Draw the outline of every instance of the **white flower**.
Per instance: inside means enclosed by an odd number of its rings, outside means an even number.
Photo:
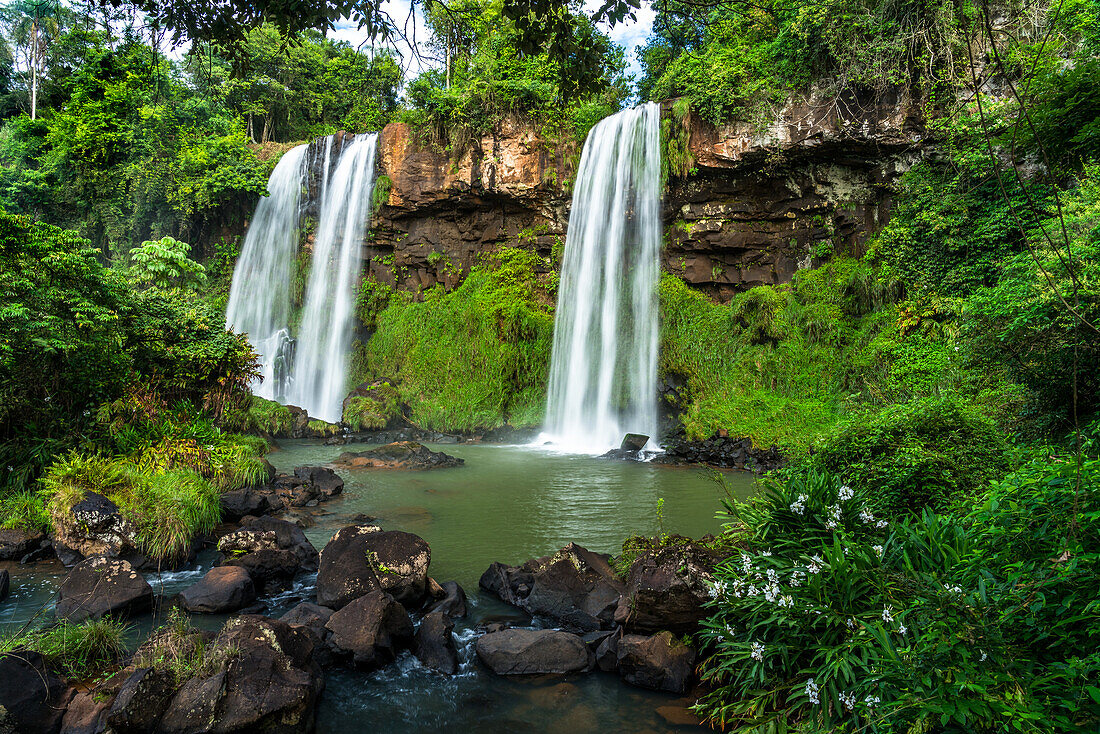
[[[884,554],[884,549],[882,545],[873,545],[873,549],[876,554],[878,558],[882,558]]]
[[[821,572],[824,561],[817,555],[811,557],[811,562],[806,570],[811,574],[817,574]]]
[[[899,634],[903,635],[903,636],[907,634],[907,627],[903,624],[901,624],[898,630]]]
[[[740,598],[742,596],[745,583],[743,580],[737,579],[733,583],[733,594],[736,598]]]
[[[767,571],[767,577],[769,581],[774,584],[778,584],[777,571],[773,568],[768,568]]]
[[[789,595],[785,594],[780,597],[778,601],[778,605],[782,608],[793,608],[794,604],[794,599]]]
[[[727,585],[725,581],[719,580],[715,580],[711,586],[709,594],[711,598],[718,598],[725,595],[727,591]]]
[[[987,653],[983,650],[978,650],[981,654],[981,656],[979,662],[984,662],[988,657]]]
[[[839,521],[841,518],[842,508],[838,505],[834,505],[829,508],[830,515],[833,519]]]
[[[799,587],[804,579],[805,577],[805,573],[801,571],[797,570],[793,570],[788,583],[793,588]]]
[[[779,593],[779,589],[778,585],[773,583],[774,584],[769,584],[763,589],[766,601],[770,603],[774,603],[778,597]]]
[[[734,637],[735,635],[734,631],[730,624],[726,622],[725,626],[725,630],[730,637]]]
[[[803,515],[805,510],[805,504],[809,497],[805,494],[800,494],[795,502],[791,503],[790,508],[791,511],[799,515]]]
[[[888,522],[884,519],[876,522],[875,527],[879,529],[884,529],[888,527]]]
[[[758,591],[756,585],[750,585],[746,591],[746,596],[751,597],[756,596]]]
[[[830,519],[824,523],[826,528],[832,530],[837,528],[837,524],[835,520]]]
[[[860,516],[861,520],[865,523],[873,523],[875,520],[874,516],[872,512],[866,508],[863,508],[860,512]]]
[[[885,606],[882,613],[882,620],[888,623],[892,623],[894,620],[890,606]]]
[[[851,692],[842,692],[839,696],[840,700],[848,711],[853,711],[856,701],[856,695]]]
[[[838,501],[845,501],[849,500],[853,498],[854,494],[852,489],[846,485],[839,487],[838,496]]]
[[[869,708],[880,703],[881,701],[880,697],[876,696],[869,695],[865,697],[864,702]]]
[[[771,557],[773,554],[773,552],[769,550],[765,550],[767,551],[761,551],[760,554],[761,557]]]
[[[946,587],[946,590],[953,593],[960,594],[964,591],[959,585],[954,585],[952,586]]]
[[[805,687],[805,692],[811,704],[820,704],[819,693],[819,687],[815,682],[813,678],[807,680]]]
[[[751,644],[751,650],[750,657],[755,660],[762,662],[765,648],[764,644],[756,641]]]
[[[742,571],[747,574],[751,570],[752,562],[750,557],[746,553],[742,553],[741,557],[742,567]]]
[[[846,625],[852,630],[856,630],[857,624],[854,618],[849,618],[846,621]]]

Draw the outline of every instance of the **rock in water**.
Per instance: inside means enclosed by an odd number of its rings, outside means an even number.
[[[0,602],[6,599],[10,590],[10,575],[8,570],[5,569],[0,572]]]
[[[704,605],[709,599],[710,584],[714,569],[726,555],[688,539],[681,543],[671,544],[642,554],[633,563],[627,578],[626,589],[616,609],[614,619],[629,631],[647,633],[668,630],[678,633],[691,633],[707,615]]]
[[[370,468],[404,470],[421,470],[456,467],[464,464],[464,460],[439,452],[434,452],[420,444],[412,441],[403,441],[389,444],[369,451],[359,452],[344,452],[333,462],[333,466],[349,468]]]
[[[482,587],[497,594],[501,599],[533,614],[552,617],[569,630],[584,633],[612,626],[613,617],[624,587],[610,566],[606,555],[594,553],[572,542],[552,557],[531,560],[518,567],[510,567],[495,563],[483,574],[480,583]]]
[[[219,565],[244,567],[260,590],[269,590],[286,586],[299,572],[310,572],[318,569],[318,553],[298,526],[284,520],[270,517],[249,519],[240,529],[222,537],[218,544],[218,550],[223,554]]]
[[[109,499],[97,493],[88,491],[70,510],[55,517],[53,536],[53,543],[58,556],[66,566],[73,566],[88,557],[99,556],[137,560],[139,555],[136,546],[136,527],[122,515],[116,504]]]
[[[97,556],[82,561],[71,570],[59,588],[56,609],[57,618],[79,623],[88,618],[97,619],[107,614],[119,616],[146,609],[151,605],[153,593],[149,584],[127,561]]]
[[[344,480],[331,469],[317,466],[301,466],[294,469],[295,476],[307,481],[315,487],[322,496],[329,497],[336,496],[344,490]]]
[[[296,734],[313,731],[316,700],[325,686],[320,668],[314,659],[316,640],[308,631],[282,622],[253,615],[244,615],[227,622],[209,650],[214,659],[222,661],[212,671],[186,681],[172,698],[156,729],[159,734],[196,734],[200,732],[219,734]]]
[[[323,549],[317,580],[317,600],[320,605],[339,610],[355,599],[377,589],[388,592],[399,602],[408,606],[416,605],[424,597],[431,557],[430,548],[425,540],[413,534],[397,531],[384,531],[374,525],[355,525],[342,528]]]
[[[39,653],[20,649],[16,654],[0,655],[0,732],[7,725],[12,732],[43,732],[50,734],[57,732],[61,724],[67,697],[67,689],[60,679],[47,667],[45,660]]]
[[[138,668],[124,680],[107,713],[107,722],[116,732],[150,732],[167,708],[177,688],[175,676],[170,669]]]
[[[45,538],[45,534],[37,531],[30,531],[14,528],[0,528],[0,561],[19,561],[29,553],[37,549]]]
[[[422,664],[429,668],[448,675],[456,674],[458,667],[458,659],[453,637],[454,621],[442,611],[435,611],[426,615],[417,630],[415,638],[415,654]]]
[[[327,643],[338,657],[350,658],[355,666],[366,669],[374,669],[394,660],[398,652],[410,646],[414,636],[413,626],[404,608],[390,595],[378,589],[356,599],[332,615],[324,626],[331,634]]]
[[[480,660],[495,673],[502,675],[527,674],[563,674],[589,671],[592,667],[592,656],[584,642],[579,636],[558,630],[507,629],[502,631],[488,633],[479,638],[475,649]]]
[[[467,598],[465,592],[457,582],[448,581],[439,586],[443,594],[428,606],[427,613],[440,611],[452,618],[461,618],[467,615]]]
[[[665,631],[650,637],[635,635],[625,635],[618,641],[618,666],[620,675],[629,683],[640,687],[677,693],[684,693],[692,681],[695,658],[694,650],[676,639],[671,632]]]
[[[625,435],[619,450],[637,452],[643,450],[649,441],[649,436],[641,434],[629,433]]]
[[[332,609],[308,602],[301,602],[283,615],[279,620],[294,626],[305,627],[314,633],[320,641],[325,641],[330,633],[324,627],[333,614]]]
[[[187,612],[211,614],[227,613],[239,610],[254,600],[256,595],[253,582],[247,570],[238,566],[223,566],[213,568],[198,582],[180,593],[180,603]]]

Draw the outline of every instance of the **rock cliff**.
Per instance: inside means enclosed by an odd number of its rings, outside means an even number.
[[[905,98],[873,101],[812,98],[786,106],[769,125],[732,124],[715,127],[691,112],[680,116],[669,101],[662,108],[664,132],[690,154],[681,161],[681,172],[670,174],[664,196],[665,243],[662,266],[721,302],[750,287],[789,281],[796,269],[815,266],[836,252],[859,254],[866,240],[888,221],[895,180],[921,156],[925,141],[916,106]],[[377,208],[364,250],[364,269],[376,278],[414,292],[438,283],[454,288],[482,253],[507,245],[534,248],[552,268],[565,238],[572,185],[579,156],[578,144],[548,141],[522,120],[512,119],[492,133],[448,150],[424,141],[405,123],[393,123],[382,131],[378,153]],[[313,153],[318,173],[324,158],[319,149]],[[343,139],[338,135],[331,152],[338,152]]]

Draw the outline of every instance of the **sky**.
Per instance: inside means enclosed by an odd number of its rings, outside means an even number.
[[[654,16],[654,12],[650,4],[646,3],[636,12],[636,21],[627,20],[616,25],[609,34],[614,42],[625,48],[629,74],[640,75],[640,68],[635,52],[636,47],[643,43],[650,32]],[[330,37],[346,41],[366,51],[371,47],[371,40],[351,22],[337,23],[336,30],[329,33]],[[428,60],[419,61],[406,45],[398,44],[397,50],[407,62],[406,77],[410,79],[432,63]],[[387,0],[383,6],[401,27],[409,14],[409,0]],[[430,35],[417,14],[414,29],[412,20],[408,23],[406,32],[410,37],[414,31],[418,46],[422,48],[422,55],[428,55],[425,43]],[[585,11],[594,13],[602,4],[601,0],[585,0]]]

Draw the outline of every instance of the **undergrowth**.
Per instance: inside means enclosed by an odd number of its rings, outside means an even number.
[[[0,656],[17,653],[19,649],[38,651],[46,660],[49,665],[69,680],[82,680],[90,678],[121,657],[125,650],[125,637],[128,629],[124,623],[108,618],[77,623],[62,621],[53,626],[33,631],[24,631],[0,637]]]

